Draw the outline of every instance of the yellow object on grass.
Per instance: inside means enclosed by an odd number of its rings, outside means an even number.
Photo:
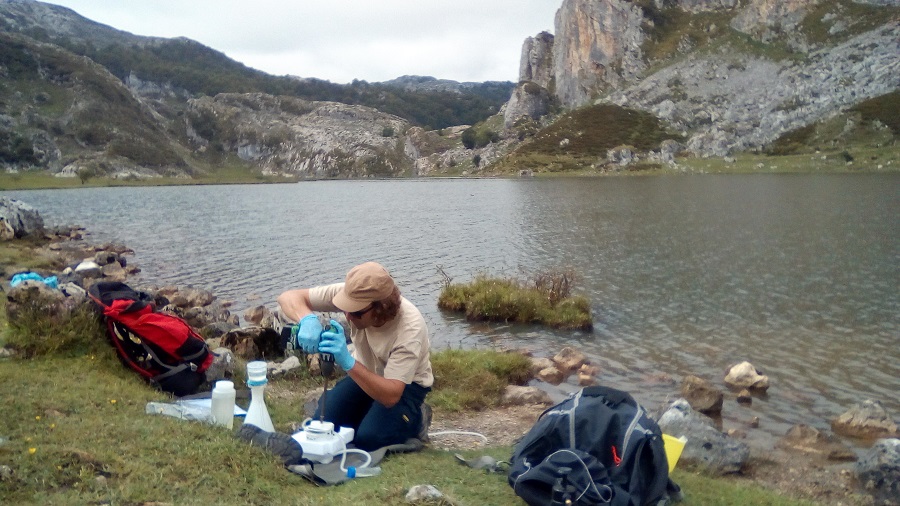
[[[680,457],[687,441],[687,438],[683,436],[677,438],[666,434],[662,434],[663,441],[669,469],[671,473],[675,468],[676,464]]]

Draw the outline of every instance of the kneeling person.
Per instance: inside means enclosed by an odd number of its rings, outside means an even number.
[[[297,344],[307,353],[330,353],[347,375],[328,391],[324,419],[339,427],[350,427],[355,430],[354,445],[368,452],[388,445],[403,443],[410,438],[424,439],[430,419],[430,408],[422,409],[426,394],[430,391],[433,381],[428,330],[420,311],[401,294],[393,279],[384,267],[374,262],[368,262],[350,269],[344,283],[285,291],[277,300],[283,314],[298,323]],[[325,333],[314,312],[343,311],[349,324],[350,337],[355,347],[352,355],[348,349],[344,330],[339,324]],[[315,416],[320,417],[322,405],[321,398]]]

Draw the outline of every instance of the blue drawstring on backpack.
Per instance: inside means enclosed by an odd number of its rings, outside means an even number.
[[[56,276],[52,276],[45,278],[39,274],[34,272],[27,272],[25,273],[18,273],[13,276],[10,282],[10,287],[14,287],[25,281],[29,281],[29,280],[42,282],[50,288],[54,289],[58,289],[58,280]]]

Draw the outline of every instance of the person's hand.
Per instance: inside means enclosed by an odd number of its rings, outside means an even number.
[[[343,327],[335,320],[331,320],[331,330],[322,333],[322,339],[318,349],[320,353],[328,353],[334,356],[335,362],[345,371],[352,369],[356,361],[350,353],[348,349]]]
[[[300,320],[300,322],[292,328],[292,337],[295,342],[295,347],[301,348],[305,353],[310,354],[318,352],[319,343],[323,328],[316,314],[309,314]]]

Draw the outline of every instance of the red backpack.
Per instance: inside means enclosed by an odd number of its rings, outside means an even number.
[[[137,291],[120,282],[97,282],[89,288],[88,294],[101,311],[107,325],[107,333],[120,358],[125,365],[139,374],[153,386],[178,396],[194,394],[205,380],[205,372],[214,359],[204,339],[185,321],[179,317],[156,311],[150,294]]]

